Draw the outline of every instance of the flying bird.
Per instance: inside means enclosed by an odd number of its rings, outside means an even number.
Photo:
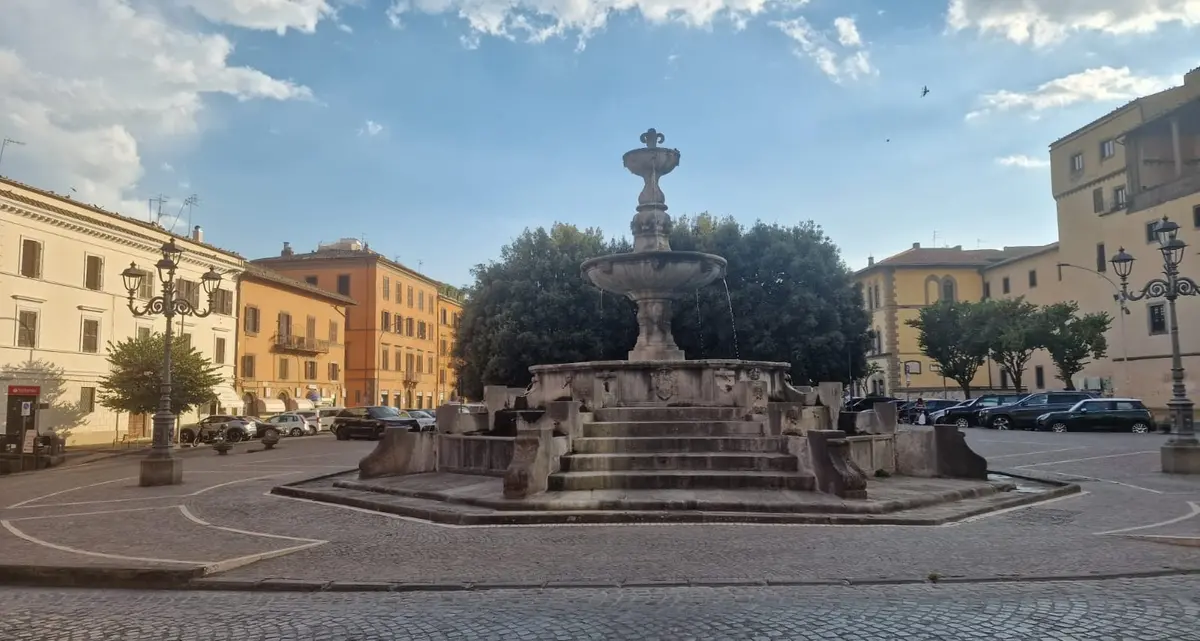
[[[928,87],[927,86],[923,86],[921,94],[921,97],[924,97],[930,93],[930,91]]]

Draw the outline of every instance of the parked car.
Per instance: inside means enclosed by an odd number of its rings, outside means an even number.
[[[184,444],[203,443],[212,443],[220,437],[229,442],[238,442],[250,438],[249,434],[248,423],[238,417],[230,415],[212,415],[202,419],[197,423],[184,426],[180,429],[180,442]]]
[[[248,438],[252,439],[261,438],[264,434],[265,422],[261,418],[246,416],[238,416],[237,418],[247,423],[246,429]]]
[[[887,402],[900,403],[900,399],[886,396],[868,396],[864,397],[859,397],[851,398],[849,403],[846,406],[845,411],[852,412],[858,412],[872,409],[875,403]]]
[[[1044,413],[1036,419],[1036,426],[1038,430],[1058,432],[1077,431],[1130,431],[1136,433],[1149,433],[1155,430],[1155,422],[1151,413],[1140,400],[1128,398],[1104,398],[1083,400],[1066,410]]]
[[[403,427],[415,432],[421,430],[418,420],[394,408],[386,406],[369,406],[343,409],[334,420],[332,431],[338,440],[348,440],[354,438],[381,439],[386,428]]]
[[[345,408],[341,407],[325,407],[317,410],[320,427],[322,430],[331,431],[334,419]]]
[[[292,436],[302,436],[308,434],[316,434],[316,429],[302,416],[295,413],[283,413],[271,417],[266,420],[266,424],[278,428],[281,434]]]
[[[979,419],[981,425],[1001,430],[1020,429],[1035,429],[1038,417],[1048,412],[1067,410],[1078,402],[1093,398],[1092,393],[1076,391],[1034,393],[1015,403],[980,410]]]
[[[926,424],[933,424],[932,413],[957,405],[961,401],[946,399],[925,399]],[[898,409],[897,416],[898,422],[903,423],[910,423],[914,424],[918,422],[917,415],[916,400],[902,404]]]
[[[965,401],[955,406],[934,412],[930,417],[935,424],[953,424],[961,428],[970,427],[980,425],[979,418],[979,412],[986,409],[1018,402],[1028,395],[1022,394],[986,394]]]
[[[436,418],[432,412],[420,409],[407,409],[401,411],[401,414],[406,413],[411,417],[417,419],[422,431],[432,431],[436,426]]]
[[[300,410],[292,412],[293,413],[299,415],[307,421],[315,434],[320,431],[320,424],[318,411],[312,410]]]

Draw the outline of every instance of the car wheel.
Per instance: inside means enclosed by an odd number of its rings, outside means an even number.
[[[1131,432],[1141,434],[1150,433],[1151,429],[1146,423],[1138,422],[1131,427]]]
[[[1051,431],[1057,433],[1064,433],[1068,431],[1067,427],[1064,423],[1060,422],[1056,422],[1051,425]]]
[[[342,441],[349,440],[349,435],[347,430],[341,427],[336,427],[332,428],[336,439]]]
[[[240,430],[227,430],[225,434],[225,441],[232,443],[237,443],[245,439],[244,433]]]
[[[965,418],[958,418],[955,422],[955,426],[960,429],[965,429],[970,427],[969,421]]]
[[[293,437],[303,436],[303,431],[300,427],[295,427],[290,430],[289,435]]]
[[[180,432],[180,440],[181,444],[191,444],[195,442],[195,433],[189,429],[185,429]]]
[[[997,430],[1011,430],[1011,423],[1008,417],[1000,416],[993,419],[992,423],[992,427]]]

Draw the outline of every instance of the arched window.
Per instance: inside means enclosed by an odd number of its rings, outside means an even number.
[[[941,285],[941,300],[946,301],[954,301],[957,299],[956,292],[956,284],[953,278],[949,276],[943,278]]]

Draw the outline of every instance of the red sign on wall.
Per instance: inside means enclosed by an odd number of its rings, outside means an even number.
[[[25,396],[36,396],[40,395],[40,386],[34,386],[10,385],[8,388],[8,395]]]

